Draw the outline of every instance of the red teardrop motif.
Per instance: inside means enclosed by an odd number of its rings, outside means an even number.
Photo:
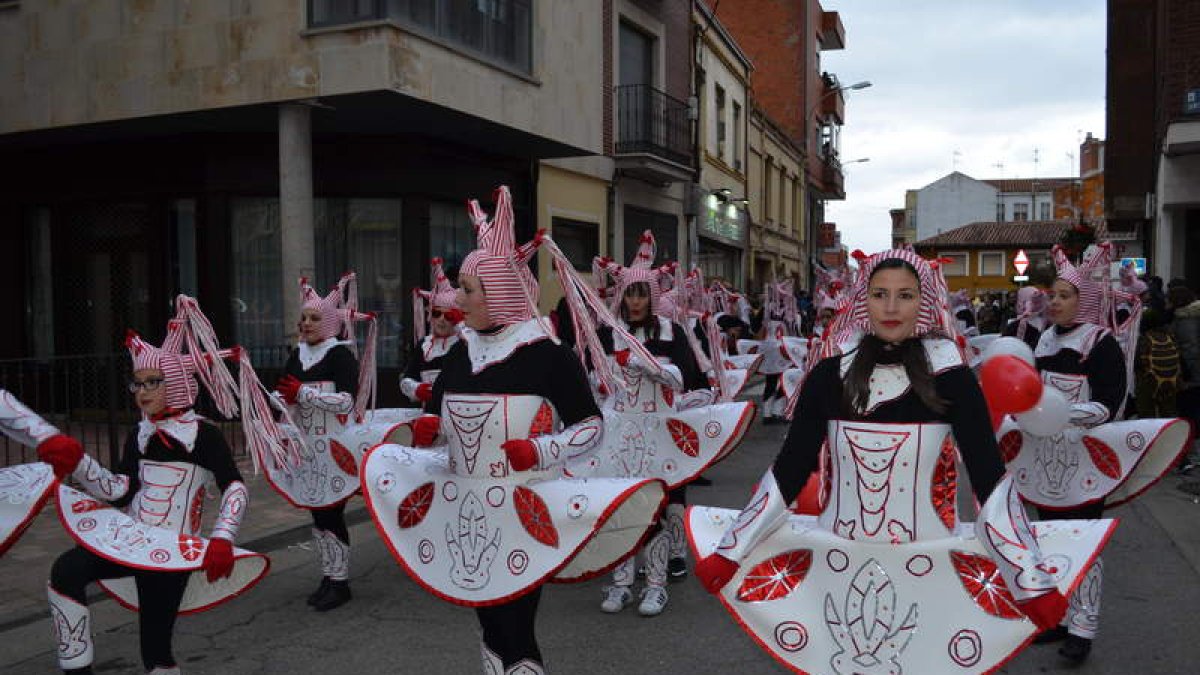
[[[415,489],[402,500],[397,509],[397,517],[398,526],[402,529],[409,529],[423,521],[431,507],[435,486],[433,482],[428,482]]]
[[[522,525],[532,538],[542,544],[557,549],[559,542],[559,536],[546,504],[534,490],[519,486],[514,489],[513,498],[513,504]]]
[[[737,591],[737,597],[740,601],[749,602],[770,601],[786,597],[804,580],[811,566],[812,552],[807,549],[798,549],[780,553],[754,566],[746,575]]]
[[[553,430],[553,411],[548,402],[543,401],[530,425],[528,438],[536,438],[542,435],[551,433]]]
[[[980,608],[989,614],[1004,619],[1020,619],[1024,616],[1010,592],[995,563],[985,556],[961,551],[950,551],[951,562],[955,569],[964,588]]]
[[[1014,429],[1007,432],[1002,436],[998,444],[1002,460],[1006,464],[1011,462],[1019,455],[1023,442],[1023,437],[1020,431]]]
[[[337,441],[331,439],[330,444],[331,456],[341,471],[351,476],[358,476],[358,471],[357,463],[352,453],[343,445]]]
[[[1122,472],[1119,458],[1113,449],[1098,439],[1084,435],[1082,441],[1090,456],[1093,463],[1101,473],[1112,479],[1119,479]]]
[[[668,386],[664,385],[660,385],[663,399],[666,405],[673,407],[674,403],[674,390]]]
[[[667,427],[677,447],[685,454],[691,457],[697,457],[699,453],[700,444],[697,432],[688,424],[680,420],[672,418],[667,420]]]

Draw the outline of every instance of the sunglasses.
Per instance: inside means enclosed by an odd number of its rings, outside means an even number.
[[[159,389],[164,382],[164,378],[152,378],[142,381],[134,380],[129,383],[128,390],[132,393],[137,393],[139,389],[143,389],[147,392],[153,392]]]
[[[431,310],[431,317],[435,319],[441,318],[444,313],[441,309],[435,308]]]

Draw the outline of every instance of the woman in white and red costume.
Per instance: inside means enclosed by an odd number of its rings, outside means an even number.
[[[794,673],[988,673],[1012,657],[1043,626],[1056,624],[1067,606],[1062,593],[1070,590],[1115,525],[1110,521],[1072,522],[1070,529],[1043,524],[1031,529],[1005,470],[988,423],[988,405],[949,328],[938,272],[913,252],[893,249],[865,259],[850,298],[849,325],[859,336],[857,344],[821,361],[805,379],[789,433],[773,466],[762,476],[745,511],[694,507],[688,511],[689,536],[701,560],[694,573],[762,647]],[[820,449],[827,441],[830,451],[829,500],[818,516],[792,514],[789,507],[817,466]],[[957,520],[957,462],[959,450],[982,508],[974,528]]]
[[[1032,350],[1036,348],[1042,332],[1048,325],[1045,314],[1048,305],[1047,294],[1039,288],[1031,286],[1026,286],[1018,290],[1016,304],[1017,317],[1008,323],[1000,333],[1004,336],[1017,337],[1025,342]]]
[[[589,306],[603,308],[595,293],[576,277],[572,265],[549,239],[515,246],[511,197],[506,186],[495,191],[495,212],[490,221],[474,200],[467,205],[480,245],[461,264],[457,305],[465,313],[461,341],[448,352],[422,417],[413,424],[413,445],[381,444],[363,460],[363,489],[375,524],[399,563],[414,580],[443,600],[475,608],[482,630],[482,669],[489,675],[534,675],[546,672],[533,629],[542,586],[547,581],[581,581],[605,572],[630,553],[653,526],[666,493],[662,481],[650,479],[570,479],[568,461],[583,469],[604,433],[603,422],[579,358],[554,338],[548,323],[535,314],[538,287],[527,265],[540,244],[551,250],[567,297],[587,293]],[[571,312],[577,334],[597,364],[603,359],[589,312],[576,304]],[[620,389],[612,377],[601,374],[612,392]],[[653,359],[639,344],[632,348],[643,359]],[[427,449],[439,439],[444,445]]]
[[[340,606],[352,599],[349,585],[350,539],[344,515],[346,503],[359,489],[359,466],[365,450],[382,441],[406,420],[419,416],[416,411],[398,409],[383,411],[372,410],[375,390],[375,358],[377,321],[373,314],[358,311],[356,274],[348,271],[327,295],[321,296],[304,279],[300,279],[301,303],[298,346],[290,355],[275,390],[288,405],[295,426],[287,427],[303,436],[294,440],[301,449],[302,461],[299,466],[269,466],[266,475],[273,488],[294,506],[310,510],[313,518],[313,540],[320,559],[322,578],[316,590],[309,595],[306,602],[320,613]],[[367,321],[369,327],[361,360],[358,356],[354,330],[355,321]]]
[[[458,343],[457,325],[462,322],[462,312],[455,307],[455,292],[444,272],[442,258],[432,258],[431,263],[431,275],[432,281],[430,290],[413,289],[413,314],[416,327],[414,331],[415,347],[401,380],[400,391],[412,401],[422,404],[429,400],[432,392],[432,384],[440,371],[442,362],[452,346]],[[427,322],[431,331],[426,335],[425,328]]]
[[[754,404],[747,402],[720,402],[698,364],[684,328],[663,313],[676,308],[663,306],[664,289],[676,268],[670,263],[654,268],[655,242],[649,229],[642,234],[634,260],[626,267],[603,258],[593,262],[615,281],[612,289],[619,328],[624,329],[652,355],[652,362],[633,356],[627,339],[607,325],[599,330],[600,343],[623,384],[624,393],[607,397],[603,409],[606,430],[603,445],[597,454],[599,465],[589,475],[662,478],[672,488],[661,528],[644,547],[646,580],[638,610],[642,616],[656,616],[664,610],[669,598],[665,582],[686,577],[686,543],[683,526],[687,484],[711,465],[728,456],[739,443],[753,417]],[[636,575],[636,556],[632,556],[614,570],[613,585],[605,588],[601,610],[610,613],[618,612],[633,600],[632,588]]]
[[[807,351],[806,341],[798,337],[798,311],[790,279],[780,282],[772,282],[767,285],[766,300],[762,330],[757,339],[737,340],[737,352],[744,354],[760,354],[764,357],[757,370],[765,376],[762,397],[762,418],[764,423],[769,424],[782,421],[787,403],[783,390],[779,385],[781,375],[790,368],[801,366],[804,360],[798,353]],[[797,356],[800,360],[794,361]]]
[[[240,414],[247,432],[249,449],[258,462],[286,461],[280,430],[271,422],[264,392],[242,350],[219,351],[210,325],[192,298],[178,296],[176,318],[171,321],[162,348],[156,347],[131,332],[127,345],[134,364],[130,389],[143,418],[127,437],[119,466],[111,471],[77,447],[40,451],[60,479],[72,478],[85,492],[60,485],[58,495],[60,519],[79,546],[59,556],[52,567],[48,595],[60,666],[66,673],[90,673],[94,653],[90,612],[86,606],[85,587],[96,581],[123,605],[139,611],[141,655],[145,671],[159,675],[180,673],[172,651],[173,628],[177,615],[202,611],[241,594],[265,575],[269,566],[265,556],[234,548],[233,543],[249,502],[247,490],[221,430],[192,411],[198,391],[197,379],[205,385],[222,415]],[[199,536],[207,485],[214,483],[223,492],[218,514],[207,539]],[[227,356],[239,361],[241,382],[236,385],[221,360]]]
[[[1141,312],[1141,300],[1112,289],[1109,281],[1110,243],[1104,242],[1092,248],[1079,267],[1073,265],[1059,246],[1053,250],[1058,274],[1053,286],[1047,315],[1051,323],[1042,333],[1034,354],[1044,384],[1059,390],[1071,406],[1058,431],[1045,436],[1028,432],[1019,427],[1021,418],[1006,420],[999,429],[1000,446],[1021,497],[1037,506],[1042,520],[1099,518],[1105,509],[1130,500],[1157,482],[1184,450],[1189,433],[1188,423],[1181,419],[1144,419],[1120,421],[1131,389],[1133,355],[1122,352],[1122,332],[1136,328]],[[1067,639],[1059,653],[1076,664],[1086,659],[1098,630],[1103,566],[1098,558],[1079,590],[1071,598],[1065,625],[1038,637],[1043,642]],[[1127,302],[1133,314],[1120,323],[1115,319],[1115,304]]]

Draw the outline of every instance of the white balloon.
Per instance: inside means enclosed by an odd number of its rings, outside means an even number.
[[[991,357],[1005,354],[1016,356],[1030,365],[1035,367],[1035,359],[1033,351],[1024,341],[1016,337],[1004,336],[991,341],[983,351],[982,359],[985,363]]]
[[[1034,436],[1051,436],[1063,430],[1069,422],[1070,416],[1070,405],[1062,392],[1052,386],[1044,386],[1042,395],[1037,404],[1028,411],[1014,415],[1015,421],[1022,430]]]

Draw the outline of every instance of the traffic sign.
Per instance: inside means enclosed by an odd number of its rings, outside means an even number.
[[[1024,275],[1029,264],[1029,260],[1024,250],[1020,249],[1017,253],[1013,261],[1014,266],[1018,273],[1018,275]]]

